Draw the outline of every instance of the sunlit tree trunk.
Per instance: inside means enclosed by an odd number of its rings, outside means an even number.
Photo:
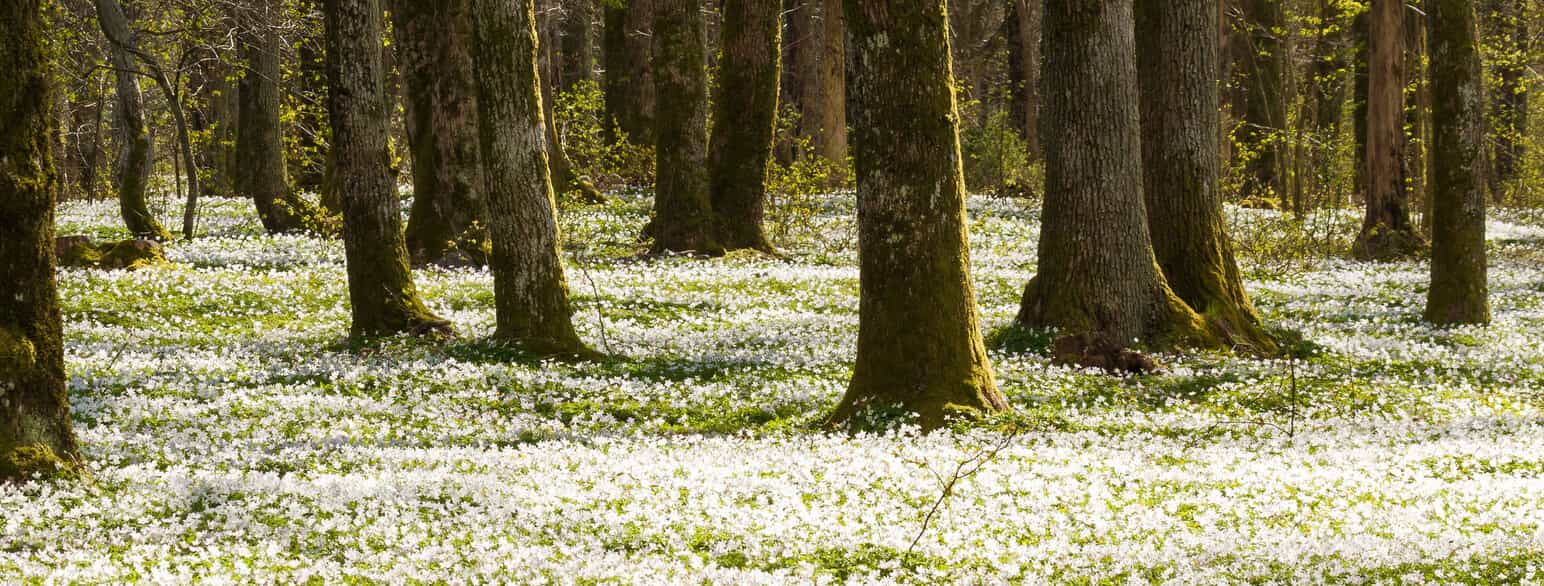
[[[1405,176],[1404,89],[1404,66],[1405,33],[1403,21],[1406,8],[1402,0],[1372,0],[1369,19],[1369,84],[1367,104],[1367,176],[1366,213],[1361,231],[1353,247],[1353,255],[1362,260],[1389,260],[1408,256],[1421,250],[1425,244],[1410,222],[1409,194]]]
[[[280,17],[277,0],[255,0],[236,9],[239,17],[238,51],[244,67],[240,79],[238,93],[238,122],[236,128],[236,157],[234,185],[237,196],[252,199],[265,229],[271,233],[295,232],[309,228],[315,212],[308,203],[292,194],[287,180],[280,119],[280,40],[270,24]]]
[[[51,66],[45,44],[47,33],[40,0],[7,0],[0,7],[0,77],[0,195],[0,275],[0,346],[0,482],[56,473],[80,460],[68,402],[59,298],[55,282],[54,210],[59,184],[49,146],[51,120],[48,73]]]
[[[408,257],[401,224],[400,205],[389,167],[387,98],[384,89],[381,52],[382,12],[378,0],[326,0],[325,7],[330,116],[338,188],[342,201],[343,229],[352,317],[352,335],[357,338],[408,332],[416,334],[449,332],[448,323],[430,313],[419,297],[408,264]]]
[[[843,5],[841,0],[798,0],[790,14],[790,34],[794,45],[788,65],[795,80],[795,102],[800,114],[798,129],[799,136],[809,141],[809,151],[805,155],[818,156],[843,165],[848,157],[846,78],[845,66],[846,58]]]
[[[475,18],[475,40],[473,55],[479,90],[480,141],[485,167],[485,190],[489,202],[493,251],[492,265],[496,302],[497,338],[514,342],[533,352],[567,354],[587,352],[572,326],[572,313],[559,251],[556,207],[545,147],[542,100],[538,70],[534,0],[471,0]]]
[[[771,154],[780,80],[780,2],[772,0],[726,0],[723,11],[722,34],[722,58],[711,141],[711,204],[718,223],[719,242],[727,249],[753,249],[770,251],[771,247],[763,228],[767,168]]]
[[[706,68],[706,40],[700,2],[696,0],[655,0],[654,39],[654,75],[657,105],[655,113],[656,163],[655,211],[645,234],[653,238],[653,252],[693,252],[703,254],[721,254],[724,248],[715,239],[707,163],[708,82]]]
[[[945,4],[920,0],[852,0],[847,4],[855,58],[853,137],[858,195],[860,282],[859,336],[852,380],[832,419],[839,423],[861,417],[868,409],[900,407],[917,414],[923,427],[939,427],[948,417],[1009,409],[1007,402],[997,389],[983,343],[970,271],[963,179]]]
[[[136,41],[128,20],[119,5],[111,0],[96,0],[97,16],[105,35],[119,42],[109,42],[108,57],[116,80],[117,106],[115,113],[118,128],[124,138],[117,164],[120,210],[128,230],[137,237],[167,240],[172,236],[157,220],[148,207],[148,184],[154,161],[154,145],[147,126],[143,95],[138,80],[138,69],[132,54]]]
[[[1484,78],[1479,52],[1474,8],[1470,0],[1429,0],[1426,4],[1430,24],[1433,118],[1445,122],[1435,125],[1433,151],[1433,201],[1431,284],[1424,318],[1439,324],[1490,322],[1485,243],[1486,198],[1484,191]]]

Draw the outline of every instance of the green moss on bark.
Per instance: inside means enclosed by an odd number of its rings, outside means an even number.
[[[1428,3],[1432,52],[1431,66],[1434,119],[1445,122],[1434,127],[1432,252],[1431,275],[1425,318],[1437,324],[1482,323],[1490,322],[1485,235],[1486,202],[1482,180],[1485,161],[1483,74],[1476,35],[1474,6],[1467,0],[1434,0]]]
[[[655,0],[653,69],[658,107],[655,112],[656,160],[655,213],[645,235],[653,238],[652,252],[692,252],[700,254],[721,255],[725,249],[716,239],[710,188],[707,151],[708,93],[705,28],[700,3],[695,0]]]

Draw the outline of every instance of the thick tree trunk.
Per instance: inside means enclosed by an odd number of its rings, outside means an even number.
[[[420,299],[411,275],[400,219],[400,205],[389,168],[387,100],[384,87],[380,41],[382,10],[377,0],[326,0],[327,69],[329,85],[329,108],[338,186],[343,210],[343,230],[353,322],[351,332],[355,338],[402,333],[449,333],[449,324],[429,312]]]
[[[1014,0],[1013,10],[1009,17],[1009,76],[1012,101],[1011,118],[1020,135],[1026,142],[1031,160],[1040,159],[1039,130],[1041,56],[1041,41],[1043,2],[1039,0]]]
[[[1528,49],[1530,41],[1528,24],[1525,17],[1523,0],[1485,0],[1483,13],[1487,40],[1486,45],[1492,49],[1489,62],[1497,83],[1490,104],[1490,118],[1494,126],[1490,134],[1492,143],[1492,162],[1489,186],[1493,200],[1498,204],[1505,202],[1510,194],[1520,187],[1518,181],[1526,150],[1528,127],[1528,68],[1531,63]]]
[[[1039,251],[1039,272],[1026,286],[1017,322],[1022,325],[1057,328],[1067,335],[1093,334],[1121,347],[1135,340],[1150,347],[1212,344],[1216,342],[1205,321],[1173,293],[1159,269],[1150,238],[1143,192],[1143,176],[1132,0],[1099,0],[1079,3],[1046,3],[1044,44],[1046,70],[1058,73],[1044,77],[1042,92],[1046,99],[1043,115],[1047,184]]]
[[[507,0],[471,0],[475,18],[475,43],[473,51],[479,90],[480,141],[485,167],[485,190],[490,211],[497,327],[496,338],[514,342],[533,352],[559,354],[588,353],[572,326],[567,287],[560,258],[555,200],[548,168],[538,68],[534,0],[521,0],[516,5]]]
[[[239,82],[234,185],[236,196],[253,199],[262,224],[269,233],[295,232],[313,227],[315,211],[309,204],[292,193],[287,182],[280,121],[280,40],[270,24],[279,18],[276,0],[258,0],[238,9],[241,29],[237,38],[240,57],[245,66]]]
[[[651,36],[654,0],[623,0],[618,2],[605,2],[603,39],[605,67],[604,88],[609,140],[616,141],[624,136],[632,143],[638,145],[653,145],[654,84],[651,63]]]
[[[561,91],[570,91],[580,82],[593,81],[595,74],[595,59],[593,37],[595,14],[595,0],[569,0],[564,3],[561,40]]]
[[[696,0],[656,0],[654,26],[654,75],[657,103],[655,116],[656,159],[655,212],[645,234],[653,238],[652,252],[692,252],[704,254],[721,254],[724,248],[715,240],[707,163],[708,81],[706,71],[706,39],[700,3]]]
[[[1262,329],[1260,320],[1245,291],[1226,229],[1219,183],[1218,130],[1220,125],[1219,88],[1212,74],[1218,69],[1217,14],[1216,0],[1137,0],[1137,54],[1141,107],[1143,191],[1153,249],[1162,272],[1175,294],[1221,332],[1230,346],[1265,353],[1275,352],[1276,344]]]
[[[460,242],[472,244],[465,252],[478,262],[485,261],[481,243],[486,241],[487,212],[477,140],[476,91],[470,49],[471,27],[469,0],[392,0],[397,56],[407,90],[403,96],[413,175],[414,197],[405,237],[414,263],[435,262]]]
[[[854,142],[858,193],[860,280],[860,325],[853,379],[832,420],[842,424],[861,417],[868,411],[898,406],[918,415],[925,429],[940,426],[951,416],[1010,409],[997,389],[982,338],[970,270],[962,170],[945,4],[917,0],[853,0],[847,3],[856,61]]]
[[[1369,84],[1367,108],[1367,182],[1366,213],[1361,231],[1353,247],[1353,254],[1361,260],[1390,260],[1410,256],[1426,245],[1410,222],[1409,197],[1405,174],[1404,93],[1404,31],[1403,20],[1406,9],[1403,0],[1372,0],[1369,22]]]
[[[54,210],[59,184],[49,146],[51,120],[48,73],[51,66],[45,46],[46,31],[40,0],[11,0],[0,6],[0,85],[0,167],[0,273],[6,276],[0,280],[0,481],[25,480],[34,474],[53,475],[72,468],[79,458],[68,402],[59,299],[55,281]]]
[[[1244,100],[1243,125],[1239,133],[1242,145],[1247,151],[1245,168],[1244,195],[1251,198],[1276,199],[1286,197],[1287,161],[1288,157],[1287,124],[1286,66],[1288,53],[1284,13],[1280,0],[1243,0],[1247,31],[1247,57],[1242,64]]]
[[[105,35],[119,42],[108,42],[109,65],[113,68],[116,81],[117,103],[115,114],[117,125],[124,137],[117,165],[120,210],[128,230],[137,237],[167,240],[172,236],[157,220],[148,207],[148,184],[154,161],[154,144],[148,130],[144,108],[144,101],[132,52],[136,42],[127,18],[117,3],[110,0],[96,0],[98,20]]]
[[[1433,161],[1434,177],[1432,188],[1434,203],[1431,280],[1425,315],[1426,320],[1440,324],[1490,322],[1485,244],[1484,141],[1484,76],[1480,59],[1474,9],[1471,0],[1429,0],[1427,4],[1431,38],[1431,81],[1435,119],[1445,122],[1434,127]]]
[[[723,7],[722,38],[722,56],[711,142],[711,205],[718,223],[719,243],[727,249],[753,249],[771,252],[772,247],[763,229],[767,166],[770,160],[778,99],[781,55],[781,7],[779,2],[767,0],[726,0]]]
[[[809,141],[809,152],[802,154],[818,156],[843,165],[849,156],[846,113],[846,59],[844,18],[841,0],[799,0],[789,16],[793,47],[789,65],[796,85],[795,102],[800,114],[798,134]]]

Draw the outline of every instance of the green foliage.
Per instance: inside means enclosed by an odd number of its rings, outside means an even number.
[[[604,95],[600,84],[593,80],[583,80],[558,95],[553,106],[554,127],[574,167],[574,175],[587,179],[603,192],[620,188],[652,185],[654,181],[654,156],[652,147],[632,143],[625,133],[620,133],[614,140],[608,136]]]
[[[1042,165],[1038,162],[1030,162],[1027,142],[1011,124],[1007,110],[998,110],[982,116],[965,117],[969,122],[959,131],[967,190],[974,193],[989,193],[1008,196],[1033,196],[1042,192],[1044,178]]]
[[[834,188],[851,189],[851,161],[836,162],[817,155],[792,156],[787,163],[775,160],[768,166],[766,220],[770,237],[776,241],[784,242],[815,237],[819,232],[815,221],[825,205],[826,195]],[[800,137],[796,131],[801,114],[792,105],[786,105],[779,111],[773,144],[789,145],[793,153],[809,153],[811,149],[809,137]]]

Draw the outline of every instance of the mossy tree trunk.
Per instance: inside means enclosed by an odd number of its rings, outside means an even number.
[[[61,317],[55,280],[54,211],[59,185],[49,145],[51,127],[49,71],[42,3],[38,0],[13,0],[0,4],[0,70],[7,72],[0,79],[0,212],[0,300],[0,481],[25,479],[35,473],[48,475],[60,471],[56,464],[77,462],[79,455],[68,406]]]
[[[497,330],[495,336],[540,353],[568,354],[588,352],[574,331],[559,247],[555,200],[548,167],[538,67],[534,1],[522,0],[516,5],[507,0],[471,0],[475,17],[475,45],[473,51],[479,89],[480,137],[491,222]]]
[[[133,52],[136,41],[126,16],[116,2],[97,0],[96,5],[99,24],[107,37],[119,39],[120,43],[108,43],[108,61],[114,72],[116,83],[117,104],[115,118],[123,139],[117,164],[118,192],[121,214],[129,231],[135,236],[168,241],[172,236],[158,221],[148,207],[148,184],[154,161],[154,144],[148,130],[143,95],[138,79],[138,67],[134,61]]]
[[[1406,138],[1404,131],[1405,110],[1404,71],[1405,32],[1403,21],[1406,9],[1403,0],[1372,0],[1369,16],[1369,36],[1366,163],[1367,171],[1366,212],[1361,230],[1353,246],[1353,254],[1361,260],[1391,260],[1411,256],[1425,247],[1424,241],[1410,221],[1409,194],[1405,171]]]
[[[1484,76],[1479,53],[1475,13],[1471,0],[1430,0],[1426,4],[1430,26],[1433,118],[1445,122],[1434,126],[1433,161],[1433,202],[1431,282],[1425,314],[1426,320],[1440,324],[1490,322],[1485,243],[1486,198],[1484,191]]]
[[[727,249],[753,249],[771,252],[772,248],[763,228],[767,170],[772,148],[778,99],[781,57],[781,3],[773,0],[726,0],[723,6],[722,34],[722,58],[711,141],[711,206],[717,220],[719,243]]]
[[[239,56],[244,65],[238,86],[238,122],[236,126],[236,157],[233,181],[236,195],[253,200],[263,226],[270,233],[296,232],[313,226],[315,211],[309,204],[292,193],[288,184],[283,147],[280,117],[281,41],[272,24],[280,18],[277,0],[257,0],[236,8],[240,30],[237,36]]]
[[[1064,334],[1096,334],[1122,347],[1136,339],[1150,347],[1211,344],[1215,340],[1205,321],[1173,293],[1159,268],[1151,241],[1143,192],[1143,170],[1132,0],[1089,0],[1075,3],[1046,3],[1044,45],[1046,71],[1057,73],[1043,77],[1042,94],[1046,99],[1042,116],[1047,182],[1040,241],[1038,273],[1025,288],[1017,322],[1022,325],[1058,328]]]
[[[635,145],[653,145],[654,86],[651,63],[651,36],[654,0],[607,0],[604,5],[603,57],[605,61],[604,94],[609,139],[614,141],[624,135]]]
[[[421,301],[412,278],[400,219],[400,205],[389,167],[387,98],[384,89],[380,40],[382,36],[382,11],[378,0],[325,0],[329,109],[338,186],[343,212],[343,229],[352,317],[352,335],[357,338],[408,332],[416,334],[448,332],[448,323],[430,313]]]
[[[705,29],[700,2],[696,0],[655,0],[653,65],[657,104],[655,115],[656,164],[655,205],[654,215],[645,233],[653,238],[652,252],[690,252],[714,255],[723,253],[723,246],[715,240],[707,156],[708,90]]]
[[[1286,72],[1288,52],[1285,14],[1280,0],[1242,0],[1247,41],[1247,56],[1241,66],[1244,76],[1241,82],[1244,93],[1244,109],[1240,131],[1241,146],[1247,150],[1243,193],[1246,197],[1277,199],[1286,197],[1287,161],[1288,157]]]
[[[970,268],[964,200],[965,195],[945,3],[920,0],[849,0],[847,15],[855,57],[854,110],[856,121],[853,137],[858,195],[860,279],[860,324],[854,372],[848,390],[832,416],[835,423],[845,423],[875,408],[900,407],[917,414],[923,427],[938,427],[953,413],[977,413],[1010,409],[997,389],[982,338]]]
[[[1226,229],[1219,180],[1218,138],[1220,134],[1219,87],[1212,74],[1219,68],[1218,36],[1210,33],[1217,29],[1217,0],[1137,0],[1137,54],[1141,109],[1141,131],[1144,199],[1153,249],[1159,265],[1173,292],[1221,333],[1230,345],[1263,353],[1275,352],[1276,344],[1261,328],[1260,320],[1245,291]]]
[[[1528,97],[1530,56],[1529,47],[1531,39],[1524,9],[1525,0],[1486,0],[1481,5],[1487,46],[1491,48],[1488,61],[1496,83],[1490,106],[1492,152],[1492,172],[1489,178],[1490,189],[1495,202],[1503,203],[1509,194],[1520,187],[1518,181],[1525,154],[1528,135]]]
[[[396,54],[406,89],[403,99],[412,165],[414,196],[405,236],[412,259],[419,264],[439,260],[456,242],[479,243],[486,241],[486,203],[482,195],[483,181],[478,149],[476,92],[470,48],[471,26],[469,0],[392,0]],[[480,261],[481,249],[465,251]],[[479,222],[484,225],[470,233]]]

